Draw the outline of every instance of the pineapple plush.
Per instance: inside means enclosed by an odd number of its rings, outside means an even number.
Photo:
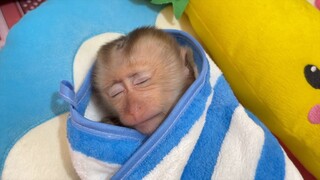
[[[258,1],[244,0],[231,0],[227,1],[213,0],[190,0],[186,12],[194,29],[206,46],[214,60],[222,70],[238,98],[247,107],[257,115],[311,173],[319,179],[320,175],[320,72],[320,11],[305,0],[262,0]]]

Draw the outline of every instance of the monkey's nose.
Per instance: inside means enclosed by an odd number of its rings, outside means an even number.
[[[130,114],[131,118],[132,116],[134,121],[139,121],[139,119],[141,119],[143,111],[142,113],[142,106],[138,104],[134,103],[136,104],[130,104],[128,108],[128,114]]]

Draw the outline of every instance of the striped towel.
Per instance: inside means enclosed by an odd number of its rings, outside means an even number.
[[[153,134],[148,137],[133,129],[103,123],[90,120],[86,115],[93,111],[90,104],[91,88],[90,84],[91,72],[89,72],[79,91],[75,93],[72,84],[62,80],[60,92],[62,96],[70,105],[70,114],[67,124],[68,140],[73,164],[77,172],[82,179],[247,179],[302,179],[301,175],[289,159],[275,138],[263,124],[240,104],[237,100],[220,70],[205,53],[199,43],[186,33],[175,30],[166,30],[175,37],[180,44],[191,47],[194,52],[194,57],[199,73],[197,79],[181,98],[167,118]]]

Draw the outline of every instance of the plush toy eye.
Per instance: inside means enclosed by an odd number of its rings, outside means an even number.
[[[304,71],[305,77],[307,81],[312,87],[316,89],[320,89],[320,70],[314,65],[307,65],[306,67],[305,65]]]

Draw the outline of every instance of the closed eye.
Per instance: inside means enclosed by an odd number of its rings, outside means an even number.
[[[124,92],[125,89],[122,84],[118,83],[120,84],[115,84],[108,89],[108,95],[113,98],[117,96],[123,92]]]
[[[133,83],[133,85],[141,85],[149,81],[150,79],[150,77],[148,76],[141,76],[143,77],[138,77],[134,78]]]

